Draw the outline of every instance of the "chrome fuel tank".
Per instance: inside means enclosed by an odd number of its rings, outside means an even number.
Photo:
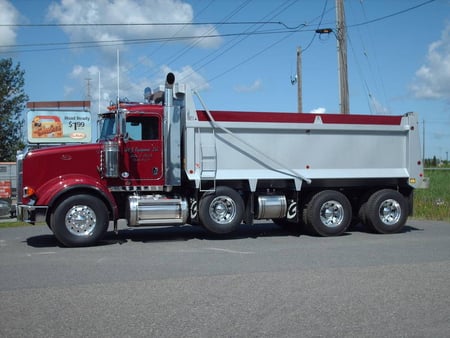
[[[128,196],[127,215],[128,225],[131,227],[145,225],[158,225],[181,224],[186,223],[189,213],[187,201],[183,198],[170,198],[164,195],[154,194],[156,195],[132,196]]]

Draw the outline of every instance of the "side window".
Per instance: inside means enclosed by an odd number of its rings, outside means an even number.
[[[154,116],[146,117],[139,117],[133,116],[127,118],[126,126],[126,130],[130,139],[133,140],[159,140],[159,121],[158,117]]]
[[[153,117],[146,117],[144,122],[143,124],[142,135],[144,140],[157,140],[160,138],[159,131],[159,118],[155,116],[151,116]]]

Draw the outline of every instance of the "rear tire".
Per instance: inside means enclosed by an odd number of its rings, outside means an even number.
[[[51,217],[51,227],[57,240],[67,247],[86,246],[92,245],[96,242],[106,233],[109,223],[108,210],[104,203],[99,199],[90,195],[75,195],[67,198],[58,205]]]
[[[331,190],[324,190],[315,194],[308,203],[305,215],[305,223],[309,228],[319,235],[324,236],[338,236],[345,232],[349,226],[352,218],[352,210],[350,202],[345,195],[337,191]]]
[[[399,232],[405,224],[408,216],[408,206],[404,196],[397,191],[390,189],[384,189],[376,192],[369,198],[365,206],[365,210],[364,211],[366,219],[368,225],[372,227],[376,232],[386,234]]]
[[[234,231],[243,220],[244,212],[244,203],[239,193],[231,188],[223,186],[218,186],[214,192],[204,194],[200,200],[198,213],[201,224],[208,230],[213,233],[220,234],[225,234]]]

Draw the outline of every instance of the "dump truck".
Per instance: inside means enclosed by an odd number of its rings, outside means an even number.
[[[99,140],[92,144],[62,146],[25,151],[17,157],[18,177],[18,218],[31,223],[46,222],[58,241],[67,246],[88,246],[100,241],[111,225],[117,233],[119,219],[125,219],[128,227],[174,226],[188,224],[199,225],[216,234],[226,234],[238,230],[240,223],[251,225],[257,220],[270,220],[283,227],[303,227],[320,236],[336,236],[345,233],[352,222],[360,221],[380,233],[400,232],[413,210],[413,192],[424,183],[417,114],[411,113],[396,116],[234,111],[211,111],[197,92],[175,82],[175,76],[169,72],[165,84],[141,103],[117,102],[100,115]]]

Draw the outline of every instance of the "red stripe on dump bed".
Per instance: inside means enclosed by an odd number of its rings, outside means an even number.
[[[353,124],[376,125],[400,125],[402,116],[397,116],[375,115],[353,115],[349,114],[345,115],[339,114],[322,114],[320,116],[323,122],[323,123],[336,124]]]
[[[219,122],[240,122],[295,123],[314,123],[316,116],[319,116],[324,124],[352,124],[375,125],[400,125],[402,116],[361,115],[324,114],[287,113],[263,112],[249,112],[227,111],[210,111],[214,119]],[[205,111],[198,109],[197,114],[199,121],[208,121],[209,119]]]
[[[268,122],[291,123],[314,123],[315,116],[311,114],[285,113],[263,112],[249,112],[227,111],[210,111],[214,119],[215,120],[221,122]],[[209,119],[205,111],[201,110],[196,112],[200,121],[208,121]]]

